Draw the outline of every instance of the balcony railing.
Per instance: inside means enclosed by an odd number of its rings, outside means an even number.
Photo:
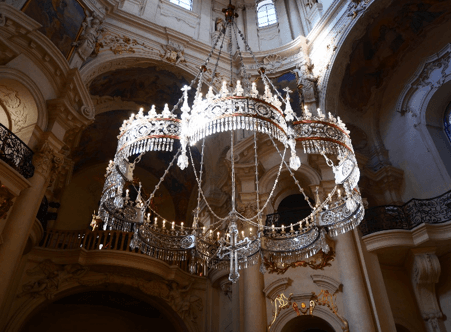
[[[0,159],[5,162],[20,173],[20,174],[26,178],[32,177],[34,173],[34,167],[32,163],[33,153],[31,149],[21,140],[17,136],[11,132],[4,126],[0,123]]]
[[[124,232],[116,230],[109,230],[105,231],[101,230],[92,231],[88,230],[74,231],[48,229],[43,238],[40,244],[41,248],[64,250],[83,248],[89,251],[106,251],[104,250],[137,253],[147,256],[137,249],[130,249],[130,242],[133,237],[133,232]],[[182,261],[162,260],[169,265],[175,265],[185,272],[189,272],[189,265],[191,257],[188,257],[188,260]],[[204,271],[200,271],[197,275],[203,275]]]
[[[440,224],[451,220],[451,191],[437,197],[429,199],[413,199],[401,206],[390,205],[371,208],[366,210],[365,217],[360,226],[363,235],[368,235],[377,232],[386,230],[399,229],[410,230],[423,223],[428,224]]]
[[[266,226],[270,226],[274,225],[275,227],[279,227],[283,225],[288,227],[290,224],[294,224],[306,217],[311,213],[311,209],[307,208],[301,208],[299,209],[295,209],[266,215]]]

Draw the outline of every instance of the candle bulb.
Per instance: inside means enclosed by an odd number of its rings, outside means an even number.
[[[290,232],[294,232],[293,225],[291,222],[290,227]]]
[[[214,231],[210,230],[209,235],[210,238],[212,238],[213,234],[213,232]]]
[[[276,232],[275,231],[275,227],[274,224],[270,227],[272,227],[272,233]]]
[[[206,230],[205,226],[203,226],[202,229],[203,230],[202,233],[205,234]]]
[[[155,217],[154,220],[155,225],[157,225],[157,217]],[[150,215],[150,214],[149,213],[149,215]]]
[[[250,235],[252,235],[252,228],[250,228]]]
[[[220,234],[219,230],[217,233],[217,238],[219,241]]]
[[[172,225],[172,231],[174,229],[175,223],[173,220]]]
[[[242,238],[244,238],[245,234],[244,236],[244,231],[242,231]]]
[[[185,223],[181,222],[181,230],[183,231],[184,224]]]
[[[282,227],[282,233],[285,233],[284,229],[285,227],[282,223],[281,229]]]
[[[126,192],[126,197],[129,198],[129,189],[127,189]]]
[[[165,228],[165,226],[166,220],[163,220],[163,228]]]
[[[337,191],[338,198],[340,199],[341,197],[341,191],[339,188]]]
[[[150,223],[150,213],[148,213],[147,216],[147,223]]]

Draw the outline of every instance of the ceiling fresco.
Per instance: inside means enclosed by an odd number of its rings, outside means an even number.
[[[285,98],[286,93],[283,89],[287,87],[292,91],[290,94],[290,99],[292,108],[298,116],[302,116],[301,102],[297,87],[297,83],[295,74],[291,72],[288,72],[274,78],[272,78],[272,82],[281,95]]]
[[[167,103],[171,106],[177,103],[182,94],[181,88],[185,85],[189,85],[193,77],[188,74],[176,74],[170,71],[159,69],[155,66],[151,66],[146,68],[133,68],[121,69],[106,73],[99,76],[93,80],[89,88],[90,94],[96,96],[103,96],[120,97],[124,101],[132,101],[146,108],[150,108],[154,104],[161,113],[165,103]],[[192,101],[194,95],[194,89],[189,90],[189,96]]]
[[[106,166],[109,160],[113,159],[117,148],[117,135],[124,119],[128,118],[133,112],[119,110],[98,114],[94,123],[87,127],[82,134],[79,145],[73,152],[73,159],[75,163],[74,169],[74,173],[91,166],[102,163]],[[167,199],[172,199],[175,207],[177,205],[176,214],[176,220],[186,220],[192,191],[195,190],[196,184],[193,170],[191,166],[182,171],[174,164],[172,169],[166,177],[163,184],[170,194],[171,197],[164,197],[158,191],[154,201],[157,211],[159,203]],[[174,152],[159,152],[145,154],[138,166],[145,169],[155,175],[155,177],[160,178],[174,156]],[[193,151],[193,158],[200,161],[200,154],[194,146]],[[179,147],[174,146],[175,150]]]
[[[378,88],[382,85],[383,81],[395,68],[402,59],[402,56],[408,48],[418,43],[418,37],[430,26],[444,22],[451,17],[451,2],[447,0],[414,0],[402,1],[396,0],[374,20],[368,27],[364,36],[354,43],[353,48],[339,94],[344,104],[355,109],[360,109],[368,104],[373,88]]]
[[[82,24],[86,16],[83,7],[79,1],[67,0],[28,0],[22,10],[26,14],[43,26],[38,30],[45,35],[55,44],[65,57],[69,56],[73,48],[72,44],[77,40]]]

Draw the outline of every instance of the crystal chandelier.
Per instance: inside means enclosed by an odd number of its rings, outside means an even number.
[[[291,107],[288,88],[284,98],[268,79],[262,66],[258,71],[264,86],[264,93],[259,91],[255,82],[250,84],[245,75],[243,81],[237,80],[233,86],[232,61],[230,72],[230,83],[224,82],[218,93],[214,93],[212,82],[204,82],[204,73],[217,45],[221,41],[215,66],[211,76],[213,82],[225,39],[234,40],[244,74],[245,70],[238,42],[238,34],[257,65],[257,61],[235,21],[237,15],[230,3],[224,11],[226,24],[217,37],[209,55],[190,85],[184,87],[182,96],[171,112],[167,104],[161,113],[157,113],[154,105],[146,115],[142,109],[123,123],[118,138],[118,146],[114,159],[108,166],[98,216],[103,222],[103,228],[135,232],[130,246],[156,258],[168,261],[189,260],[189,272],[206,274],[212,269],[229,269],[229,280],[235,282],[240,278],[239,270],[260,262],[261,272],[265,271],[263,262],[289,263],[312,256],[321,250],[327,253],[329,249],[326,240],[326,234],[332,237],[350,230],[357,226],[363,218],[364,210],[360,193],[357,186],[360,175],[348,130],[339,117],[334,117],[330,112],[327,116],[318,109],[315,116],[305,107],[302,116],[297,116]],[[169,221],[157,213],[150,203],[161,186],[175,162],[183,171],[190,163],[194,169],[198,192],[197,207],[193,213],[193,222],[190,226]],[[204,168],[204,148],[209,137],[220,133],[230,133],[230,151],[231,205],[229,213],[224,217],[218,216],[209,204],[202,187]],[[289,225],[266,225],[263,221],[264,212],[274,192],[280,175],[285,166],[293,180],[312,210],[311,214],[305,218]],[[245,130],[254,140],[256,192],[256,211],[253,217],[245,217],[236,210],[236,175],[235,158],[236,134],[238,130]],[[291,169],[296,170],[302,165],[296,151],[296,144],[301,144],[305,154],[321,154],[335,175],[335,186],[322,202],[316,194],[316,203],[312,204]],[[134,182],[133,171],[144,154],[159,151],[173,152],[173,158],[151,194],[145,195],[140,183]],[[272,189],[265,200],[261,200],[259,190],[257,135],[267,135],[280,159],[278,170]],[[191,148],[196,142],[200,147],[200,166],[194,163]],[[210,211],[211,219],[202,224],[200,220],[201,204]],[[197,83],[193,105],[188,104],[188,91]],[[201,90],[204,83],[210,84],[209,89],[204,99]],[[137,194],[135,199],[131,199],[128,188],[131,184]],[[173,112],[180,107],[180,118]],[[232,49],[229,45],[229,55],[232,60]]]

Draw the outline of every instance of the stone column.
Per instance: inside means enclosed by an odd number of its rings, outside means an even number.
[[[374,324],[369,302],[362,273],[353,234],[350,231],[337,237],[336,248],[336,255],[337,261],[340,271],[340,280],[343,285],[343,303],[345,310],[344,317],[348,320],[349,326],[351,332],[358,332],[362,331],[369,332],[376,331]]]
[[[275,3],[278,25],[279,23],[280,35],[282,45],[284,45],[288,43],[293,40],[292,31],[290,30],[289,17],[287,12],[287,8],[285,6],[285,2],[282,0],[276,0]]]
[[[446,328],[443,324],[443,316],[437,298],[435,288],[435,284],[438,283],[441,271],[441,268],[439,260],[435,253],[435,248],[419,248],[417,249],[412,249],[412,255],[409,262],[410,267],[412,284],[419,309],[426,324],[426,328],[428,332],[445,332]]]
[[[32,186],[22,191],[16,200],[3,231],[4,242],[0,247],[0,265],[1,269],[0,294],[0,310],[2,318],[7,314],[6,302],[8,298],[14,290],[10,287],[25,247],[40,204],[46,189],[52,172],[55,172],[62,162],[60,157],[55,151],[49,141],[46,141],[40,151],[34,155],[33,162],[35,169],[34,175],[29,181]]]
[[[289,14],[290,24],[291,29],[293,37],[293,39],[295,39],[300,35],[305,35],[303,31],[300,15],[298,8],[295,2],[297,0],[288,0],[287,3],[287,10]]]
[[[267,320],[266,313],[266,303],[265,296],[263,291],[264,287],[264,276],[259,270],[259,264],[249,267],[243,271],[244,293],[243,302],[244,300],[244,332],[257,332],[266,331],[267,327],[266,324]]]
[[[246,11],[245,9],[246,17],[246,38],[247,42],[252,50],[255,52],[260,50],[259,45],[257,30],[257,17],[255,4],[247,4],[245,5]]]

